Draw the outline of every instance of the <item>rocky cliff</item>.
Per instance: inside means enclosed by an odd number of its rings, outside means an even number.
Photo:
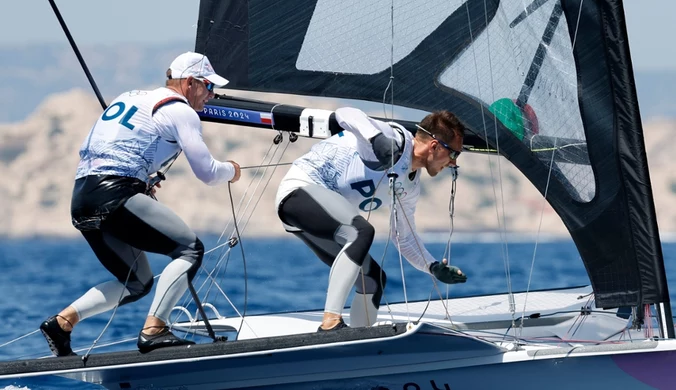
[[[102,109],[92,94],[81,90],[74,90],[49,96],[22,122],[0,125],[0,225],[0,235],[9,236],[52,235],[69,236],[78,234],[69,221],[69,205],[79,146]],[[500,231],[504,227],[511,232],[534,234],[540,229],[541,233],[566,235],[566,230],[556,214],[527,180],[507,160],[467,153],[460,158],[461,174],[458,180],[455,208],[455,231]],[[181,157],[169,171],[167,180],[157,194],[159,199],[173,209],[196,231],[220,233],[231,219],[232,213],[227,185],[212,187],[204,185],[193,176],[185,159]],[[676,199],[676,174],[670,171],[673,155],[671,139],[676,132],[676,122],[653,119],[644,124],[650,169],[661,231],[676,231],[676,209],[672,205]],[[272,208],[276,187],[288,167],[282,165],[271,176],[272,168],[264,175],[252,169],[245,170],[241,181],[231,186],[236,209],[246,191],[247,195],[238,214],[241,218],[240,225],[248,235],[278,235],[285,234]],[[276,134],[268,130],[252,129],[206,123],[204,127],[204,138],[216,159],[232,159],[244,166],[260,165],[266,154],[275,150],[272,140]],[[415,217],[420,231],[447,231],[449,226],[448,206],[451,181],[449,174],[441,174],[436,178],[423,177],[423,194]],[[301,138],[284,152],[279,147],[273,160],[287,163],[307,151],[315,141]],[[370,216],[380,233],[387,232],[388,214],[385,209]],[[307,101],[297,100],[295,104],[304,105]]]

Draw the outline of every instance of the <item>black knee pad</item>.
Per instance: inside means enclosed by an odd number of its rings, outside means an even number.
[[[366,280],[362,281],[358,278],[355,284],[356,291],[361,294],[373,294],[373,302],[375,307],[379,308],[380,303],[387,280],[386,274],[378,265],[372,258],[368,274],[364,275]]]
[[[376,279],[377,287],[376,291],[373,296],[373,301],[375,308],[379,308],[381,299],[385,288],[387,279],[384,271],[380,270],[377,275],[375,275]]]
[[[364,260],[367,256],[375,235],[375,229],[368,221],[361,216],[357,216],[352,220],[352,224],[357,230],[357,237],[345,251],[349,258],[358,263],[357,264],[361,266]]]
[[[142,298],[148,294],[151,290],[153,286],[154,282],[154,278],[151,277],[149,281],[144,284],[139,281],[133,281],[128,283],[126,287],[131,294],[121,300],[119,305],[121,306],[128,303],[134,302]]]
[[[193,281],[192,280],[196,274],[196,273],[200,266],[201,266],[205,250],[202,241],[197,237],[194,246],[194,250],[196,254],[194,263],[191,266],[189,270],[187,275],[189,281]]]

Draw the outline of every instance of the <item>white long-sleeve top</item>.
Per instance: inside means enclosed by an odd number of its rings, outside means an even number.
[[[387,174],[390,170],[374,168],[383,165],[377,161],[371,140],[380,133],[391,139],[395,138],[400,143],[403,136],[404,147],[402,154],[391,170],[398,175],[395,181],[395,188],[401,207],[397,206],[397,229],[399,233],[399,245],[401,254],[417,269],[429,273],[429,265],[436,260],[425,247],[416,230],[414,214],[420,193],[420,173],[411,171],[413,152],[413,138],[410,132],[398,126],[402,131],[396,131],[390,124],[370,118],[363,111],[353,108],[341,108],[335,111],[337,122],[346,130],[314,145],[309,152],[296,160],[280,185],[276,199],[277,206],[294,189],[310,184],[317,184],[339,193],[362,212],[376,211],[384,205],[392,205]],[[392,228],[392,239],[397,240],[396,231]]]
[[[235,169],[231,162],[221,162],[213,158],[202,138],[202,126],[198,115],[187,103],[184,97],[167,88],[160,88],[150,91],[132,91],[124,93],[115,99],[98,119],[80,148],[80,159],[75,179],[89,175],[112,175],[134,177],[147,182],[150,177],[182,150],[197,178],[210,186],[229,181],[234,177]]]

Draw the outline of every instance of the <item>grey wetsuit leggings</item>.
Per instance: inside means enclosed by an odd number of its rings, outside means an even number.
[[[72,304],[78,313],[80,320],[109,310],[117,306],[135,301],[149,293],[153,285],[153,275],[144,251],[166,255],[173,259],[162,272],[150,310],[149,314],[167,322],[171,311],[188,287],[188,281],[194,277],[201,263],[204,252],[204,246],[193,231],[169,208],[143,194],[135,194],[106,218],[97,230],[82,231],[83,235],[103,265],[116,279],[95,286]]]
[[[355,286],[356,292],[350,312],[350,326],[366,326],[375,323],[382,293],[386,282],[386,276],[377,263],[368,253],[375,233],[372,225],[361,216],[356,208],[352,205],[340,194],[318,185],[310,185],[293,190],[279,205],[279,216],[285,224],[295,228],[289,230],[302,240],[324,263],[331,267],[325,312],[341,314],[351,289]]]

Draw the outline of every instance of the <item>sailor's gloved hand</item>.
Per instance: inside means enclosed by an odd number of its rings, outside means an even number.
[[[437,262],[432,263],[429,268],[432,275],[442,282],[448,284],[463,283],[467,281],[467,277],[458,267],[452,266],[447,265],[447,260],[443,259],[441,263]]]

